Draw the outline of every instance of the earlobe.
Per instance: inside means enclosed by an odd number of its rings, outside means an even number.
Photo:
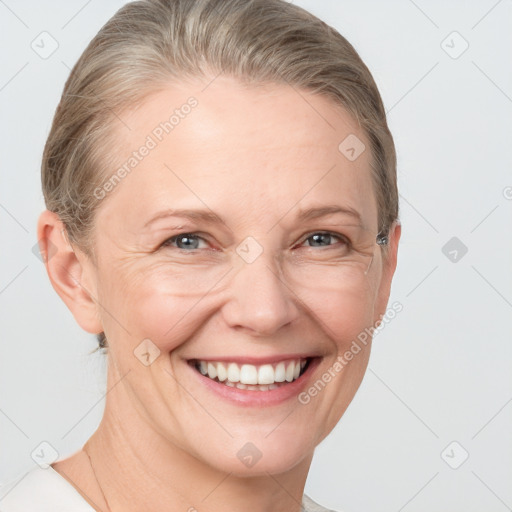
[[[94,267],[87,259],[86,255],[80,252],[79,257],[68,240],[65,227],[57,214],[46,209],[40,215],[37,226],[37,235],[41,256],[46,268],[51,284],[73,315],[78,324],[86,331],[93,334],[101,332],[103,328],[99,318],[98,305],[96,301],[97,294],[95,288]]]

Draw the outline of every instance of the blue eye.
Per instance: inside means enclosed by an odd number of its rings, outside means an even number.
[[[199,249],[202,249],[199,246],[202,241],[207,244],[206,239],[194,233],[182,233],[172,237],[163,242],[162,246],[176,248],[187,252]],[[305,239],[303,243],[308,242],[308,247],[329,247],[335,245],[334,240],[342,243],[347,246],[349,245],[349,241],[343,236],[335,233],[318,231],[320,232],[315,232]]]
[[[165,241],[162,245],[165,246],[171,246],[176,242],[176,248],[184,250],[191,249],[198,249],[199,241],[204,239],[197,235],[189,233],[184,233],[172,237]]]
[[[332,245],[332,239],[336,239],[346,244],[348,243],[346,239],[339,235],[333,233],[327,232],[317,232],[310,235],[304,242],[312,240],[313,241],[308,243],[310,247],[328,247]]]

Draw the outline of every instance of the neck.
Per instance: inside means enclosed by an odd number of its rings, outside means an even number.
[[[267,472],[258,476],[240,477],[211,466],[197,456],[192,455],[154,429],[140,411],[135,410],[126,392],[126,383],[115,384],[122,378],[109,368],[109,377],[107,401],[103,418],[98,428],[87,443],[90,456],[93,460],[96,476],[112,512],[119,510],[129,512],[181,510],[207,510],[211,512],[249,510],[256,512],[300,512],[305,482],[313,454],[309,454],[288,472],[273,475]],[[123,380],[131,378],[128,373]],[[209,449],[205,446],[197,449]]]

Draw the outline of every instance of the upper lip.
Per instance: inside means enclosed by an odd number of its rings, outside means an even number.
[[[231,363],[233,362],[239,364],[249,364],[257,366],[267,364],[272,364],[290,360],[307,359],[311,359],[317,357],[322,357],[317,354],[305,353],[299,354],[287,354],[271,355],[264,357],[240,356],[222,356],[189,358],[188,361],[222,362]]]

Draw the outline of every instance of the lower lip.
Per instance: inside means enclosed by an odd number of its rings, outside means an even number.
[[[316,368],[320,362],[321,357],[317,357],[311,360],[305,372],[298,378],[292,382],[284,385],[272,390],[262,391],[238,389],[213,380],[203,375],[189,363],[187,365],[202,385],[224,399],[241,406],[268,406],[280,404],[294,397],[297,397],[306,386]]]

